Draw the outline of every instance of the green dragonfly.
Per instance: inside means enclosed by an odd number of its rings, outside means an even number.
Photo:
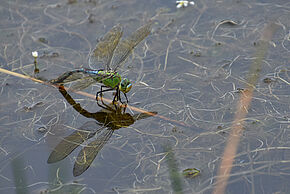
[[[89,60],[89,65],[97,66],[101,66],[104,68],[99,70],[82,68],[66,72],[60,76],[56,79],[50,81],[50,83],[63,85],[62,84],[73,82],[77,82],[70,89],[77,90],[81,90],[86,88],[92,84],[97,83],[102,83],[101,90],[96,93],[96,99],[98,104],[100,105],[98,101],[98,96],[102,97],[103,93],[109,91],[115,90],[116,91],[115,95],[113,99],[113,104],[117,101],[123,103],[121,100],[121,91],[126,98],[128,104],[128,99],[126,94],[131,90],[132,84],[129,79],[120,77],[121,76],[117,71],[125,62],[128,57],[132,52],[135,47],[146,37],[150,34],[151,30],[152,21],[150,21],[139,28],[134,32],[126,39],[121,39],[123,33],[122,29],[120,25],[115,26],[100,39],[94,50],[90,53]],[[104,104],[103,99],[102,102]]]
[[[125,107],[119,106],[112,105],[114,104],[106,105],[106,108],[94,113],[89,112],[81,107],[67,92],[63,87],[59,87],[60,92],[71,106],[78,112],[82,115],[88,118],[95,119],[86,122],[78,129],[68,136],[63,139],[54,149],[51,153],[46,163],[54,163],[62,160],[72,153],[76,148],[82,144],[84,144],[76,159],[73,170],[73,175],[78,176],[87,170],[99,152],[103,147],[109,140],[115,130],[128,127],[133,124],[135,121],[148,118],[157,114],[157,112],[140,113],[132,115],[124,112]],[[91,139],[95,136],[97,137],[88,144],[89,139]]]

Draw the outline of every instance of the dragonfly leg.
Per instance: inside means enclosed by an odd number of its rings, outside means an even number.
[[[119,89],[118,94],[118,101],[119,101],[123,104],[121,100],[121,93]]]
[[[102,105],[98,103],[98,107],[99,106],[104,109],[111,111],[112,111],[112,108],[110,107],[106,104]]]
[[[123,104],[125,104],[121,99],[121,93],[119,92],[118,100]],[[123,93],[126,99],[126,104],[128,104],[128,99],[126,93]]]
[[[120,101],[120,91],[118,87],[116,90],[116,93],[113,99],[113,104],[115,105],[116,111],[118,109],[117,104],[116,106],[115,102]]]
[[[104,104],[103,99],[103,87],[105,86],[101,86],[101,88],[100,95],[102,104]]]
[[[103,101],[103,98],[102,97],[104,92],[115,90],[111,88],[104,90],[103,91],[103,87],[104,87],[106,86],[101,86],[101,91],[98,91],[96,94],[96,100],[98,105],[101,106],[99,103],[98,96],[100,95],[101,100],[102,104],[106,105],[105,104]]]
[[[127,105],[128,103],[128,99],[126,93],[124,93],[124,95],[126,99]]]
[[[115,104],[115,102],[119,100],[118,94],[119,92],[119,88],[117,88],[116,91],[115,95],[113,99],[113,104]]]
[[[125,104],[123,111],[124,113],[127,107],[128,100],[126,95],[125,94],[124,92],[124,96],[125,95],[127,101],[126,105],[123,101],[122,103],[121,96],[121,92],[118,88],[117,90],[113,101],[113,104],[116,100],[117,98],[117,102],[118,101],[123,104]],[[118,108],[115,104],[115,108],[117,109]]]
[[[126,109],[127,108],[128,100],[126,93],[123,93],[126,99],[126,103],[124,109],[124,114]]]

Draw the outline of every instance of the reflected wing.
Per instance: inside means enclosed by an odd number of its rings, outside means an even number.
[[[109,66],[115,49],[118,44],[123,33],[120,25],[116,25],[108,32],[102,37],[96,46],[96,47],[90,54],[89,61],[89,65],[92,65],[98,67],[102,67],[102,66],[106,68],[106,70],[109,70]]]
[[[123,40],[121,40],[116,49],[113,56],[111,65],[111,69],[115,71],[122,65],[131,53],[134,48],[146,37],[150,34],[151,30],[152,21],[151,21],[146,24],[142,26],[134,32],[127,38]]]
[[[65,158],[75,149],[86,140],[87,140],[95,135],[95,133],[99,133],[103,128],[97,128],[100,126],[94,121],[89,121],[82,125],[79,130],[77,130],[70,135],[64,138],[54,149],[50,155],[47,161],[47,163],[54,163],[59,161]]]
[[[74,165],[73,174],[74,176],[78,176],[82,174],[83,172],[87,170],[97,155],[98,153],[107,142],[113,134],[114,130],[110,129],[108,129],[99,136],[98,138],[87,145],[81,150],[76,159],[76,161]]]

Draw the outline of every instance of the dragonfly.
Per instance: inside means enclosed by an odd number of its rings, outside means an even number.
[[[81,68],[66,72],[61,75],[56,79],[50,81],[50,83],[61,85],[72,82],[76,82],[72,85],[71,89],[76,90],[82,90],[95,83],[102,83],[101,90],[96,93],[96,99],[98,104],[100,105],[98,101],[99,94],[104,105],[102,98],[104,92],[116,90],[113,100],[113,104],[118,101],[122,103],[121,98],[121,92],[123,93],[126,99],[128,105],[128,99],[126,94],[131,90],[132,84],[130,80],[126,78],[122,78],[120,74],[117,72],[123,65],[128,57],[132,52],[135,47],[144,39],[151,33],[152,20],[143,25],[125,39],[121,39],[123,32],[122,27],[118,24],[113,27],[101,38],[92,52],[90,53],[88,61],[90,67],[93,66],[102,66],[102,69],[96,70],[97,69]]]
[[[71,106],[78,112],[84,116],[88,118],[95,119],[86,122],[80,127],[71,134],[59,142],[51,153],[46,163],[54,163],[62,160],[72,153],[76,148],[82,144],[84,144],[75,161],[73,170],[73,174],[75,177],[80,175],[86,171],[90,166],[91,164],[105,144],[109,141],[115,130],[122,128],[125,128],[133,124],[135,121],[153,116],[157,114],[157,112],[140,113],[132,115],[123,111],[124,107],[120,106],[117,107],[112,104],[106,106],[106,108],[94,113],[89,112],[81,107],[67,92],[63,87],[59,87],[59,91],[64,97]],[[95,136],[97,137],[89,143],[87,142]]]

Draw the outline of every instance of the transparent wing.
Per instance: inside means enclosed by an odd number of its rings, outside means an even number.
[[[89,62],[90,67],[91,65],[97,67],[105,67],[106,70],[109,70],[110,68],[109,66],[115,49],[118,44],[123,33],[120,25],[116,25],[100,39],[94,50],[90,53]]]
[[[85,73],[77,70],[72,70],[74,71],[69,71],[64,73],[61,75],[56,79],[50,80],[50,83],[55,84],[63,84],[72,82],[77,80],[82,79],[87,76]]]
[[[75,82],[70,88],[70,89],[75,90],[82,90],[86,88],[95,83],[96,83],[96,80],[89,76],[88,77],[84,77],[84,78],[80,80]]]
[[[112,75],[108,74],[94,74],[86,73],[84,74],[88,77],[85,77],[75,82],[70,88],[70,89],[77,90],[82,90],[86,88],[92,84],[93,84],[97,82],[101,83],[104,80],[112,77]]]
[[[75,70],[67,72],[66,72],[60,76],[56,79],[50,81],[50,83],[55,84],[64,84],[72,82],[74,82],[70,89],[77,90],[82,90],[93,84],[97,82],[101,82],[106,79],[111,77],[111,75],[103,74],[104,75],[98,74],[90,73],[83,70]]]
[[[47,161],[47,163],[54,163],[59,161],[65,158],[74,150],[81,144],[86,140],[87,140],[95,135],[95,134],[100,132],[103,128],[100,128],[98,124],[94,121],[89,121],[84,124],[77,130],[70,135],[64,138],[54,149],[51,153]]]
[[[146,37],[150,34],[151,31],[152,21],[149,22],[139,28],[134,32],[127,38],[120,41],[120,42],[115,50],[112,60],[111,65],[111,69],[114,71],[116,71],[125,61],[131,53],[134,48]]]
[[[81,150],[76,159],[76,161],[74,165],[73,174],[74,176],[78,176],[82,174],[83,172],[87,170],[97,155],[98,153],[108,141],[112,135],[114,131],[115,130],[109,129],[105,131],[98,137],[98,138],[87,145]]]

